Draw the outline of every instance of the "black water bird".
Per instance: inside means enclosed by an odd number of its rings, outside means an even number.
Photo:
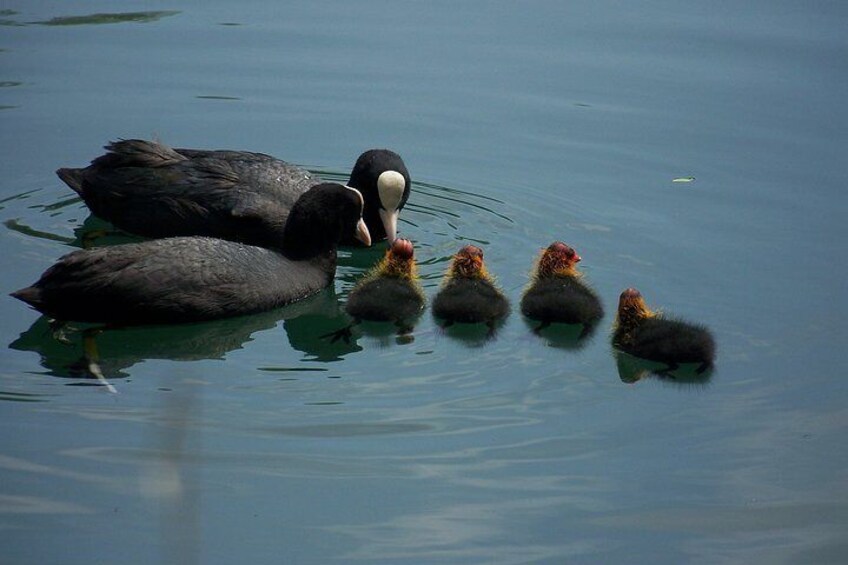
[[[345,309],[355,320],[388,321],[400,324],[415,318],[420,314],[425,304],[425,297],[417,276],[417,266],[415,261],[413,244],[408,239],[396,239],[384,257],[355,287],[349,295]]]
[[[77,251],[66,255],[46,271],[36,283],[12,294],[53,319],[65,321],[96,322],[122,325],[191,322],[259,312],[294,302],[317,292],[332,283],[336,268],[336,247],[345,235],[357,236],[365,245],[370,245],[370,235],[362,219],[363,197],[357,190],[334,183],[326,183],[312,187],[297,200],[288,216],[279,251],[241,243],[206,237],[177,237]]]
[[[412,331],[413,324],[424,308],[426,301],[424,293],[418,278],[413,245],[411,241],[398,237],[387,251],[383,259],[362,278],[351,291],[345,305],[345,310],[353,320],[352,324],[341,330],[324,336],[332,336],[334,340],[341,338],[349,341],[352,328],[363,321],[384,322],[392,322],[398,329],[398,335],[405,335]]]
[[[176,149],[155,141],[132,139],[114,142],[105,146],[107,153],[93,160],[87,168],[59,168],[56,173],[66,184],[79,194],[93,213],[127,232],[153,238],[192,235],[208,236],[273,248],[280,247],[287,217],[295,202],[306,190],[323,181],[304,169],[264,154],[243,151]],[[387,238],[390,243],[396,238],[398,215],[410,195],[411,181],[402,157],[387,149],[372,149],[363,153],[354,164],[348,184],[362,193],[365,203],[363,217],[375,241]],[[346,233],[342,243],[352,245],[356,241]]]
[[[599,299],[593,290],[583,280],[582,275],[575,266],[581,259],[574,249],[562,242],[557,241],[548,246],[542,253],[535,267],[530,284],[524,293],[520,305],[522,313],[527,317],[541,323],[534,331],[538,332],[553,323],[574,324],[582,324],[584,329],[581,336],[586,336],[603,316],[603,308]]]
[[[621,292],[612,340],[614,346],[625,352],[637,357],[668,364],[667,371],[675,371],[681,363],[698,363],[697,373],[702,373],[713,366],[716,348],[714,338],[706,327],[678,319],[668,318],[648,308],[640,292],[632,287]]]
[[[496,323],[505,317],[509,312],[509,302],[486,269],[483,259],[483,250],[476,246],[466,245],[455,254],[441,287],[433,301],[433,314],[442,320],[445,327],[456,323],[485,323],[493,333]]]

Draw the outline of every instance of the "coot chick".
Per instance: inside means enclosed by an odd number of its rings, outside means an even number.
[[[66,184],[79,194],[93,213],[127,232],[153,238],[191,235],[209,236],[277,249],[282,241],[286,218],[297,199],[309,188],[323,181],[303,169],[265,154],[240,151],[175,149],[154,141],[133,139],[114,142],[105,146],[107,153],[93,160],[88,167],[79,169],[61,168],[56,173]],[[374,240],[396,239],[398,214],[409,197],[411,181],[406,166],[399,155],[387,149],[373,149],[363,153],[354,165],[348,185],[362,192],[365,203],[363,217]],[[356,243],[352,236],[346,233],[341,243]]]
[[[349,342],[352,327],[363,321],[392,322],[397,326],[399,335],[407,334],[413,329],[411,324],[421,313],[425,304],[425,296],[417,277],[417,266],[414,259],[414,249],[411,241],[399,237],[387,251],[383,259],[360,280],[349,294],[345,307],[346,312],[353,318],[353,323],[340,331],[329,334],[323,337],[333,336],[333,341],[343,338]]]
[[[496,322],[509,313],[509,302],[502,292],[496,285],[485,267],[483,259],[483,250],[473,245],[465,245],[454,257],[442,285],[433,302],[433,314],[444,321],[444,327],[457,323],[485,323],[493,332]]]
[[[417,266],[415,262],[412,242],[406,239],[396,239],[382,260],[355,287],[350,293],[345,309],[355,320],[390,321],[399,324],[413,319],[421,313],[425,303],[425,297],[417,276]]]
[[[534,331],[538,332],[553,323],[582,324],[584,328],[581,337],[587,335],[603,315],[603,309],[600,301],[594,292],[582,280],[582,275],[575,266],[581,259],[574,249],[564,243],[557,241],[548,246],[542,253],[535,268],[530,285],[525,292],[521,301],[521,312],[529,318],[542,323]]]
[[[264,311],[302,299],[328,286],[333,279],[336,267],[336,247],[344,234],[356,234],[365,245],[370,244],[370,236],[362,219],[363,199],[358,191],[334,182],[313,186],[296,201],[286,222],[280,251],[207,237],[179,237],[77,251],[64,256],[44,273],[36,283],[12,294],[48,316],[61,321],[99,322],[122,325],[191,322]]]
[[[673,371],[682,363],[699,363],[696,373],[702,373],[711,367],[715,356],[715,341],[706,327],[675,319],[670,319],[650,310],[647,306],[640,292],[633,288],[628,288],[621,293],[613,337],[613,344],[618,348],[637,357],[668,364],[667,371]]]

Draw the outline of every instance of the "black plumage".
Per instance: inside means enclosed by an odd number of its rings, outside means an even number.
[[[405,239],[397,239],[386,253],[385,257],[356,285],[349,295],[345,309],[354,320],[389,321],[399,324],[419,316],[425,304],[425,297],[417,276],[417,271],[412,243]]]
[[[158,142],[134,139],[115,142],[106,146],[107,153],[93,160],[88,167],[79,169],[63,168],[57,171],[58,176],[82,198],[93,213],[127,232],[150,237],[167,237],[189,235],[211,236],[271,248],[280,248],[286,219],[293,205],[306,190],[322,181],[308,171],[265,154],[242,151],[175,149]],[[368,150],[358,158],[348,184],[361,191],[365,201],[364,217],[374,240],[386,238],[386,232],[396,230],[397,214],[408,198],[410,189],[409,174],[400,156],[389,150]],[[345,236],[342,243],[354,243],[353,237]],[[394,213],[385,212],[386,206],[394,207]]]
[[[487,272],[483,262],[483,251],[478,247],[468,244],[456,254],[442,286],[433,301],[433,314],[444,321],[446,325],[457,323],[485,323],[491,327],[509,313],[509,302]]]
[[[521,312],[529,318],[541,322],[540,329],[553,323],[576,324],[584,324],[584,334],[603,317],[603,308],[599,299],[591,288],[583,282],[582,275],[576,270],[576,263],[582,259],[571,247],[561,242],[554,242],[544,250],[534,270],[531,283],[522,296],[521,305]]]
[[[353,320],[351,324],[340,330],[323,335],[322,337],[332,337],[334,341],[342,338],[349,343],[352,335],[352,328],[363,321],[382,322],[390,322],[395,324],[400,335],[411,332],[415,321],[420,315],[425,305],[426,299],[418,279],[413,246],[409,240],[400,238],[395,240],[381,261],[360,280],[351,291],[345,305],[345,310]]]
[[[669,370],[675,370],[680,363],[699,363],[698,372],[702,372],[712,366],[716,351],[715,341],[709,330],[704,326],[677,319],[669,318],[648,309],[640,292],[633,288],[622,291],[613,338],[613,344],[620,349],[637,357],[669,364]]]
[[[77,251],[64,256],[44,273],[35,284],[11,294],[57,320],[127,324],[190,322],[263,311],[305,298],[330,284],[336,269],[336,248],[343,235],[358,233],[367,244],[371,241],[361,219],[362,196],[356,191],[333,182],[312,187],[295,203],[284,228],[282,251],[206,237],[179,237]]]

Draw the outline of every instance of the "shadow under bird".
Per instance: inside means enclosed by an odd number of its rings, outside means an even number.
[[[287,216],[293,205],[306,190],[323,181],[304,169],[264,154],[243,151],[178,149],[153,141],[133,139],[114,142],[105,146],[107,153],[94,159],[87,168],[59,168],[56,174],[82,198],[92,212],[124,231],[150,238],[195,235],[214,237],[274,248],[281,244]],[[362,153],[353,167],[348,185],[362,192],[365,204],[363,218],[374,240],[388,239],[390,244],[396,237],[398,217],[410,194],[411,182],[406,166],[399,155],[387,149],[373,149]],[[345,233],[342,244],[355,244],[355,238]]]
[[[455,254],[441,288],[433,300],[433,314],[443,321],[443,328],[456,323],[485,323],[493,331],[497,322],[509,313],[509,302],[485,268],[482,249],[473,245],[466,245]]]
[[[521,302],[521,311],[527,317],[541,323],[534,331],[538,332],[553,323],[574,324],[584,325],[581,337],[585,337],[603,316],[603,310],[600,300],[594,292],[582,279],[582,275],[577,269],[576,265],[581,259],[574,249],[562,242],[557,241],[549,245],[542,253],[534,270],[530,285],[524,293]]]
[[[700,374],[713,366],[716,347],[713,337],[706,327],[681,320],[668,318],[648,308],[640,292],[632,287],[621,292],[612,341],[614,346],[633,356],[667,364],[669,372],[677,369],[681,363],[699,363],[696,373]]]
[[[192,322],[264,311],[300,300],[332,284],[336,268],[337,247],[343,236],[350,235],[370,246],[371,239],[362,217],[363,197],[357,190],[335,183],[324,183],[310,188],[294,203],[282,234],[280,249],[276,250],[208,237],[178,237],[76,251],[62,257],[34,284],[11,294],[58,321],[98,322],[121,325]]]

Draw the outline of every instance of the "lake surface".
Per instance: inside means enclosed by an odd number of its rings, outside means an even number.
[[[844,563],[848,558],[848,385],[845,377],[847,245],[845,159],[848,136],[848,7],[842,2],[753,2],[682,6],[674,2],[395,3],[159,2],[10,2],[0,12],[0,244],[2,251],[0,410],[0,533],[5,563],[669,563]],[[255,316],[198,325],[108,330],[96,337],[107,386],[81,370],[82,337],[73,331],[67,344],[51,338],[46,321],[7,293],[30,284],[60,256],[80,246],[83,232],[103,226],[53,173],[57,167],[84,166],[110,139],[152,136],[177,147],[242,149],[270,153],[343,182],[360,151],[384,145],[402,154],[415,182],[400,231],[415,242],[424,288],[431,299],[453,252],[468,241],[484,247],[488,267],[513,303],[512,314],[491,340],[475,329],[442,330],[426,311],[407,340],[378,325],[363,327],[349,344],[319,337],[347,323],[341,308],[355,281],[383,254],[383,247],[343,251],[335,288],[294,306]],[[608,339],[619,292],[638,287],[651,305],[711,327],[719,346],[714,372],[661,377],[646,363],[614,355]],[[608,313],[593,336],[579,342],[567,328],[535,333],[516,308],[538,250],[558,238],[574,246]],[[109,237],[97,244],[118,244],[131,237]]]

